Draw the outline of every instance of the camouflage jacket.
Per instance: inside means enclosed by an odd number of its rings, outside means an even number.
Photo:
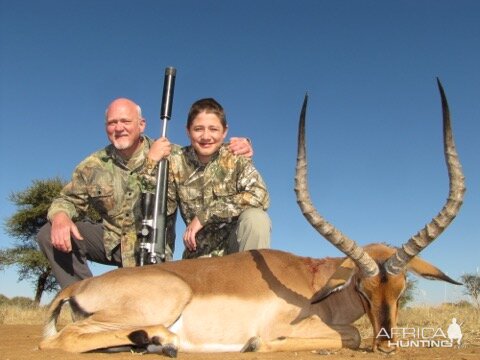
[[[185,250],[183,254],[183,258],[189,258],[208,255],[216,255],[220,256],[224,253],[228,236],[235,227],[238,217],[245,209],[253,207],[265,210],[269,207],[269,196],[266,185],[261,176],[252,163],[251,159],[233,155],[224,144],[211,161],[205,165],[200,163],[193,148],[189,146],[181,148],[174,148],[170,157],[168,188],[168,214],[173,213],[178,205],[182,216],[187,226],[196,215],[204,227],[197,233],[197,250],[193,252]]]
[[[138,246],[137,241],[137,235],[141,222],[141,217],[139,200],[142,189],[142,174],[145,170],[146,156],[150,148],[151,140],[144,136],[143,145],[132,157],[129,161],[125,162],[112,145],[106,147],[92,154],[82,161],[74,170],[71,181],[63,188],[58,198],[54,200],[49,209],[48,215],[49,221],[58,212],[62,211],[66,213],[72,218],[82,217],[91,205],[101,216],[104,230],[104,244],[107,257],[111,258],[111,251],[120,244],[121,248],[123,266],[136,266],[135,252]]]

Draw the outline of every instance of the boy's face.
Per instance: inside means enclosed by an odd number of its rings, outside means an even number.
[[[208,163],[214,153],[216,153],[223,143],[227,133],[227,129],[223,127],[222,123],[218,116],[212,113],[202,112],[196,116],[187,130],[187,134],[196,153],[199,159],[203,163]]]

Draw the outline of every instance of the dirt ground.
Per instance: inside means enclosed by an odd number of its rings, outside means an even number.
[[[393,360],[418,360],[422,359],[435,360],[480,360],[480,346],[470,345],[460,348],[421,348],[417,349],[411,348],[402,350],[393,355],[388,356],[367,351],[368,343],[362,344],[361,349],[356,351],[344,349],[335,351],[268,353],[269,354],[251,353],[189,354],[181,353],[177,356],[179,360],[288,360],[293,359],[297,360],[328,359],[343,360],[360,359],[384,359],[388,357]],[[81,354],[73,354],[55,350],[39,351],[37,347],[41,337],[42,326],[38,325],[0,325],[0,360],[127,360],[134,360],[141,356],[144,360],[157,359],[161,355],[153,354],[144,355],[128,353],[106,354],[97,353]]]

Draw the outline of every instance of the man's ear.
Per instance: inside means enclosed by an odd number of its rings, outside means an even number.
[[[141,131],[139,132],[144,133],[146,126],[146,122],[144,118],[140,118],[139,123]]]
[[[312,297],[311,301],[312,305],[321,301],[326,298],[333,293],[343,290],[347,286],[348,286],[355,272],[355,264],[350,258],[346,258],[340,265],[334,273],[327,282],[325,286]]]

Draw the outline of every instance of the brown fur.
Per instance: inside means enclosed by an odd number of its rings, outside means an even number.
[[[349,277],[340,291],[332,293],[316,304],[312,304],[312,300],[346,260],[341,258],[313,259],[274,250],[253,250],[224,257],[177,261],[153,266],[120,269],[76,283],[59,293],[50,306],[50,321],[46,328],[51,332],[40,344],[40,349],[59,348],[67,351],[80,352],[126,345],[140,345],[132,334],[144,333],[150,343],[159,342],[165,346],[183,351],[237,351],[241,349],[252,351],[311,350],[321,348],[358,347],[360,339],[358,331],[350,325],[367,311],[376,330],[388,318],[393,326],[396,322],[396,302],[404,286],[404,276],[388,277],[387,282],[381,281],[380,277],[362,278],[356,267],[351,267]],[[69,325],[53,336],[51,329],[62,303],[74,299],[77,311],[89,317]],[[384,245],[373,245],[365,248],[370,255],[381,263],[394,250]],[[434,267],[418,259],[414,265],[420,274],[426,267],[429,276],[435,276]],[[183,326],[168,330],[181,315]],[[386,315],[380,312],[382,303],[388,303],[390,311]]]

